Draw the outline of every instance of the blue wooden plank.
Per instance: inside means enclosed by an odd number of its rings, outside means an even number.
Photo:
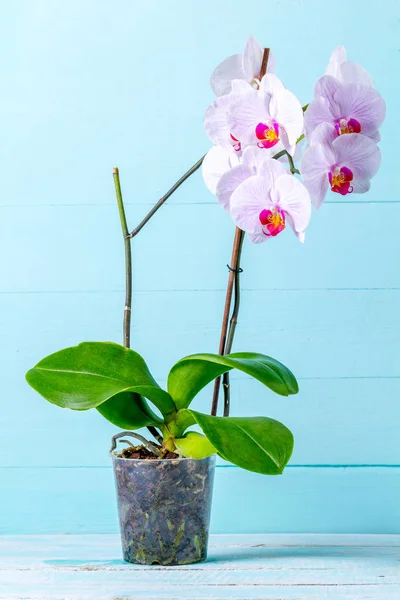
[[[400,253],[400,244],[397,227],[400,217],[400,203],[388,203],[384,209],[385,234],[377,240],[366,238],[368,232],[383,219],[382,206],[368,203],[359,204],[329,204],[315,214],[308,231],[305,244],[301,245],[289,230],[269,243],[258,245],[245,243],[242,282],[244,289],[261,290],[280,289],[383,288],[400,288],[400,273],[393,266],[392,258]],[[123,290],[123,248],[116,206],[85,206],[66,206],[4,207],[0,209],[0,238],[11,260],[0,262],[0,292],[75,291]],[[221,290],[225,288],[227,276],[226,264],[230,258],[234,227],[230,217],[215,203],[208,205],[185,204],[164,206],[133,242],[134,282],[135,290]],[[133,227],[146,211],[129,206],[128,217]],[[191,195],[185,191],[184,201]]]
[[[393,398],[400,397],[400,379],[340,379],[300,380],[300,395],[295,398],[274,397],[257,382],[247,379],[236,379],[232,381],[232,415],[268,415],[281,421],[291,428],[295,436],[295,448],[290,464],[400,464],[400,448],[398,442],[398,422],[393,417]],[[7,418],[0,414],[0,425],[2,429],[2,442],[0,446],[0,464],[7,467],[58,466],[109,466],[107,451],[111,437],[117,430],[102,418],[97,411],[77,412],[60,409],[46,402],[25,386],[22,370],[12,371],[12,382],[3,384],[4,397],[13,398],[7,409]],[[207,412],[210,406],[211,390],[209,386],[194,402],[193,407]],[[23,440],[36,450],[27,453],[16,450],[16,430],[24,431]],[[49,446],[62,430],[63,444],[57,444],[57,453],[49,453]]]
[[[243,303],[235,345],[237,349],[263,352],[285,362],[299,378],[396,377],[400,376],[397,356],[399,341],[400,315],[398,309],[400,290],[347,291],[270,291],[264,295],[254,291],[243,294]],[[0,336],[4,350],[2,358],[5,367],[21,374],[45,355],[61,348],[85,340],[120,340],[123,296],[118,294],[55,295],[0,295]],[[138,294],[134,303],[132,345],[145,356],[155,377],[164,380],[173,362],[190,353],[215,351],[218,343],[224,292],[180,292]],[[10,323],[10,310],[15,314],[15,322]]]
[[[60,190],[56,193],[62,202],[75,201],[80,188],[86,200],[107,202],[105,173],[116,161],[131,174],[132,196],[147,198],[155,177],[166,187],[172,172],[180,171],[209,147],[202,130],[202,114],[212,98],[208,83],[210,73],[219,60],[239,50],[249,31],[265,42],[264,23],[273,16],[273,27],[269,28],[268,41],[278,58],[278,73],[286,84],[305,103],[309,101],[315,81],[324,71],[330,53],[339,43],[345,43],[352,60],[362,62],[373,75],[377,87],[388,101],[388,115],[383,131],[382,147],[385,161],[368,197],[375,200],[400,199],[393,177],[397,169],[396,144],[400,131],[396,110],[398,82],[394,76],[399,66],[397,19],[398,9],[396,0],[387,0],[384,10],[372,19],[362,0],[354,0],[352,6],[359,19],[357,29],[344,26],[339,30],[319,26],[329,18],[319,0],[311,0],[307,12],[302,5],[273,0],[267,4],[261,0],[252,0],[251,9],[233,14],[227,1],[216,3],[206,0],[201,6],[189,3],[182,9],[179,0],[163,5],[153,0],[144,8],[126,0],[116,12],[105,2],[89,0],[83,8],[73,1],[67,4],[47,2],[45,12],[35,3],[24,3],[25,18],[17,18],[17,4],[10,4],[3,23],[13,22],[14,27],[3,26],[2,43],[10,49],[0,71],[4,90],[1,101],[4,140],[2,163],[9,177],[2,180],[1,198],[17,197],[25,202],[54,201],[56,183]],[[295,47],[281,36],[284,30],[288,40],[296,40],[301,30],[306,42]],[[378,48],[371,48],[367,40],[375,36],[382,31]],[[336,0],[337,14],[347,12],[346,0]],[[158,45],[163,38],[166,22],[170,33],[168,44]],[[160,51],[165,69],[158,69]],[[157,41],[148,52],[148,40]],[[160,19],[154,23],[154,10]],[[156,81],[157,93],[151,93]],[[22,163],[25,177],[20,177]]]
[[[310,0],[306,12],[302,3],[254,0],[238,13],[227,0],[183,4],[178,0],[164,4],[151,0],[142,6],[123,0],[118,10],[103,1],[10,3],[3,6],[0,41],[7,59],[0,64],[3,143],[0,148],[4,176],[0,183],[0,236],[3,260],[0,265],[0,305],[1,360],[5,374],[2,393],[11,407],[1,414],[4,443],[0,464],[49,464],[48,439],[57,427],[64,441],[56,459],[65,465],[100,457],[111,427],[90,415],[65,414],[39,402],[23,383],[23,372],[43,354],[86,337],[119,339],[123,279],[122,248],[109,168],[120,165],[130,220],[135,224],[150,204],[209,146],[202,129],[202,113],[213,96],[207,85],[212,67],[230,52],[236,52],[249,31],[265,42],[265,23],[273,21],[267,38],[278,58],[279,75],[306,103],[333,47],[344,42],[353,60],[363,60],[388,103],[388,117],[382,131],[383,165],[368,196],[354,196],[349,200],[331,195],[322,210],[315,214],[303,248],[289,233],[264,246],[245,248],[243,282],[246,295],[237,342],[267,350],[288,363],[301,376],[302,396],[289,402],[265,398],[247,381],[240,382],[240,395],[253,413],[268,404],[268,413],[287,421],[298,434],[297,462],[313,462],[317,454],[322,461],[399,463],[394,441],[398,388],[398,314],[399,271],[393,257],[399,255],[399,191],[396,141],[400,133],[400,122],[397,116],[398,77],[398,5],[391,0],[372,19],[362,0],[353,0],[357,29],[350,20],[337,28],[321,27],[331,16],[318,0]],[[134,339],[145,354],[153,357],[156,376],[164,378],[168,360],[195,350],[215,348],[233,224],[214,202],[197,174],[164,208],[134,245],[136,302]],[[30,451],[21,451],[12,428],[24,431]],[[37,499],[45,492],[46,470],[37,473]],[[297,39],[301,30],[307,43],[296,45],[296,61],[288,39]],[[336,14],[347,14],[348,2],[337,0]],[[374,492],[371,496],[384,511],[388,500]],[[168,43],[162,46],[163,69],[159,69],[160,44],[168,28]],[[313,381],[317,378],[356,378],[350,381]],[[70,447],[67,438],[83,449],[84,457]],[[315,470],[310,490],[320,481],[320,471]],[[389,509],[383,524],[388,529],[393,512]],[[344,293],[324,292],[324,288],[348,289]],[[112,290],[111,295],[81,294]],[[381,32],[380,44],[369,44]],[[359,289],[375,288],[374,292],[352,292]],[[208,396],[203,394],[201,405],[208,406]],[[5,501],[13,509],[14,495]],[[271,293],[273,288],[294,292]],[[311,516],[304,520],[312,528]]]
[[[234,468],[218,467],[212,517],[212,533],[240,532],[276,532],[379,533],[400,533],[400,468],[303,468],[288,468],[281,477],[264,477]],[[1,468],[0,473],[2,486],[7,492],[1,499],[0,533],[114,533],[118,531],[112,468],[8,468]]]
[[[259,350],[280,358],[293,369],[300,381],[299,397],[279,398],[254,381],[233,374],[232,403],[234,414],[267,414],[289,424],[296,436],[296,448],[293,460],[296,464],[335,463],[400,464],[400,449],[397,443],[395,411],[400,382],[397,362],[399,318],[397,310],[399,291],[341,291],[297,292],[272,291],[268,293],[269,302],[280,310],[272,320],[261,295],[255,291],[246,293],[235,348]],[[86,339],[120,339],[122,294],[48,294],[0,295],[0,332],[2,365],[8,377],[3,380],[3,396],[10,399],[6,413],[1,413],[3,440],[0,450],[0,465],[68,466],[79,465],[91,466],[108,464],[104,451],[114,430],[96,413],[73,413],[50,406],[28,387],[24,379],[25,372],[46,354]],[[151,369],[162,385],[174,361],[191,352],[216,350],[218,337],[218,314],[222,306],[223,293],[180,292],[159,294],[141,293],[136,298],[133,316],[133,344],[146,356]],[[17,426],[23,429],[24,435],[36,449],[23,458],[15,449],[14,438]],[[54,430],[62,431],[65,442],[49,463],[48,442]],[[205,411],[209,410],[211,390],[207,387],[195,402],[196,407]],[[9,316],[13,313],[18,316],[18,323],[11,327]],[[201,304],[201,312],[192,312],[195,301]],[[82,456],[81,447],[93,449]]]
[[[297,552],[296,560],[300,563],[305,562],[318,551],[319,557],[344,558],[350,556],[372,563],[371,548],[379,549],[378,561],[388,559],[388,567],[400,546],[400,536],[395,534],[278,534],[271,533],[236,534],[210,534],[209,545],[209,556],[207,562],[194,565],[183,565],[176,569],[186,571],[203,569],[216,570],[222,563],[226,568],[234,555],[241,568],[245,568],[250,557],[249,569],[253,569],[257,566],[263,566],[265,570],[276,570],[276,565],[265,563],[264,556],[272,548],[280,553],[280,558],[290,559],[290,550]],[[159,570],[124,562],[119,556],[121,546],[119,534],[15,534],[0,536],[0,568],[10,567],[31,568],[48,565],[71,567],[91,564],[100,568],[106,566],[114,570],[149,570],[155,572]],[[230,564],[231,568],[235,568],[235,564]],[[162,571],[166,567],[158,567]]]
[[[120,560],[119,540],[117,536],[98,535],[94,536],[80,535],[76,536],[13,536],[0,539],[0,598],[56,598],[60,600],[60,591],[71,600],[93,598],[107,600],[123,597],[127,600],[140,597],[201,599],[206,598],[245,598],[249,600],[259,598],[328,598],[332,590],[337,597],[355,600],[384,597],[392,600],[400,589],[400,577],[398,566],[399,536],[381,536],[255,535],[211,536],[209,558],[206,563],[173,568],[129,565]]]

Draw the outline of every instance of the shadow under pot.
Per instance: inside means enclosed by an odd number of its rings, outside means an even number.
[[[215,467],[215,455],[201,460],[187,459],[142,460],[121,458],[112,453],[116,487],[123,555],[124,561],[146,565],[164,565],[168,566],[189,564],[206,560]]]

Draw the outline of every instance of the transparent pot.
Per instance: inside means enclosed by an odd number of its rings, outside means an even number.
[[[116,487],[123,555],[124,561],[141,564],[180,565],[204,561],[207,557],[207,551],[215,465],[215,455],[201,460],[187,459],[146,460],[120,458],[112,453]]]

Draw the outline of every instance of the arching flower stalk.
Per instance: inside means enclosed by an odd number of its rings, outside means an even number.
[[[373,86],[372,79],[363,67],[347,60],[345,48],[339,47],[333,52],[325,74],[316,84],[312,102],[304,108],[305,116],[298,100],[283,84],[275,74],[275,62],[257,77],[257,70],[263,62],[259,45],[254,38],[248,38],[243,54],[231,56],[220,64],[211,75],[211,86],[218,96],[205,114],[204,124],[207,135],[215,145],[206,155],[202,170],[205,183],[224,210],[230,214],[237,227],[246,232],[251,243],[260,243],[276,238],[289,226],[302,243],[305,238],[305,232],[311,217],[310,196],[317,208],[321,205],[329,189],[343,196],[369,191],[370,180],[377,172],[380,162],[380,152],[376,144],[380,139],[379,129],[385,117],[385,102]],[[300,173],[295,166],[295,161],[300,159],[301,149],[295,147],[304,137],[305,132],[308,144],[301,163],[302,182],[292,176],[276,159],[289,161],[291,174]],[[226,309],[225,305],[220,347],[220,353],[225,352]],[[213,399],[212,414],[216,414],[219,384],[217,380]],[[225,400],[224,414],[229,414],[229,403]],[[229,334],[230,352],[233,337]],[[238,312],[235,306],[235,327]],[[230,272],[230,284],[234,277]],[[238,280],[239,274],[233,275]]]

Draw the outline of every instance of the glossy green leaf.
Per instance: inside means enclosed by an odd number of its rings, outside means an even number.
[[[174,417],[173,422],[169,424],[169,428],[173,430],[172,431],[175,437],[182,437],[183,433],[185,432],[187,428],[196,423],[195,419],[191,413],[192,412],[185,408],[178,411]]]
[[[207,437],[197,432],[188,432],[184,437],[176,439],[174,441],[180,455],[187,458],[200,459],[210,456],[216,453],[216,450]]]
[[[157,425],[163,422],[161,418],[156,415],[150,408],[144,398],[140,394],[129,392],[121,392],[101,404],[97,408],[101,415],[118,427],[125,430],[134,430],[151,425]]]
[[[242,468],[263,474],[272,475],[281,474],[290,458],[293,450],[294,441],[292,433],[282,423],[266,417],[250,417],[246,418],[228,417],[216,417],[189,410],[200,427],[222,458]]]
[[[244,353],[235,353],[224,356],[212,354],[197,354],[186,357],[177,362],[170,371],[168,379],[168,391],[172,397],[178,409],[187,407],[202,388],[217,377],[234,368],[244,372],[253,377],[278,394],[287,396],[298,392],[298,384],[292,372],[280,362],[272,358],[262,354],[242,352]]]
[[[163,415],[167,415],[175,411],[175,405],[170,395],[160,388],[150,373],[144,360],[138,353],[114,343],[104,342],[86,342],[76,346],[64,349],[45,358],[26,374],[26,378],[29,384],[47,400],[59,406],[77,410],[83,410],[97,407],[117,394],[126,391],[136,392],[146,397],[161,411]]]

